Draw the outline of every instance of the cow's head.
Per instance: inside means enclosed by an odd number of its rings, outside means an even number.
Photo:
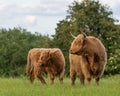
[[[84,45],[85,43],[86,38],[86,34],[84,33],[79,34],[77,37],[75,37],[72,43],[71,44],[70,49],[70,53],[73,54],[79,54],[77,55],[82,54]]]
[[[50,57],[50,51],[48,50],[45,50],[41,51],[41,52],[38,62],[40,66],[48,66],[49,63],[51,58]]]

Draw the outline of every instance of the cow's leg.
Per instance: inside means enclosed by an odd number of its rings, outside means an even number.
[[[84,85],[84,82],[85,78],[83,74],[80,74],[80,81],[81,85]]]
[[[85,80],[85,78],[84,75],[80,66],[79,69],[77,69],[77,71],[79,74],[78,75],[80,79],[80,83],[81,83],[81,85],[84,85],[84,80]],[[81,65],[80,65],[81,66]]]
[[[41,72],[38,72],[37,77],[41,82],[42,84],[46,84],[45,80],[44,79],[41,74]]]
[[[47,74],[50,79],[52,85],[53,83],[54,85],[54,80],[55,76],[54,78],[54,73],[53,73],[51,68],[46,68]]]
[[[61,84],[63,83],[64,71],[64,69],[59,75],[59,80]]]
[[[76,72],[72,69],[70,69],[70,75],[71,81],[71,85],[75,85],[76,76]]]
[[[99,81],[101,76],[103,73],[103,67],[102,69],[100,68],[97,72],[96,70],[95,78],[96,84],[99,85]]]
[[[54,74],[51,73],[50,75],[51,85],[54,84]]]
[[[32,84],[35,78],[34,72],[34,68],[32,68],[30,74],[30,81]]]
[[[85,57],[82,57],[81,64],[81,68],[83,73],[85,77],[85,79],[87,79],[89,86],[91,82],[91,76],[88,62]]]
[[[45,80],[44,79],[41,74],[41,71],[38,71],[37,74],[37,78],[40,80],[42,84],[46,84]]]
[[[96,67],[98,68],[95,72],[95,77],[94,75],[96,83],[98,86],[99,84],[100,78],[102,75],[104,71],[104,65],[103,64],[104,62],[100,63],[96,63],[96,65],[100,65]]]
[[[39,66],[39,65],[35,67],[35,73],[37,77],[41,82],[42,84],[46,84],[45,80],[44,79],[41,74],[41,70]],[[37,65],[37,64],[36,63],[36,65]]]
[[[96,84],[99,85],[99,82],[100,78],[98,76],[96,79],[95,77]]]
[[[50,72],[48,72],[48,76],[50,79],[50,83],[51,85],[54,84],[54,74]]]
[[[42,84],[46,84],[45,80],[44,79],[41,75],[40,73],[38,76],[37,74],[37,78],[41,81]]]

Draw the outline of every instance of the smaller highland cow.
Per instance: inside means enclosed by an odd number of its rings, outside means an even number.
[[[38,77],[43,84],[45,84],[46,83],[43,77],[42,76],[41,72],[43,72],[48,73],[46,74],[50,77],[51,83],[52,84],[54,83],[54,79],[56,75],[59,76],[59,79],[61,83],[63,82],[63,78],[65,69],[65,60],[61,50],[57,48],[33,48],[35,49],[31,49],[28,54],[27,66],[26,71],[27,76],[29,76],[32,83],[36,76],[37,77]]]

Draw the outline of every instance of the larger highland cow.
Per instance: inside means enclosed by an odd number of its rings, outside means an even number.
[[[85,77],[86,80],[87,78],[87,80],[90,85],[91,77],[93,76],[95,78],[97,86],[99,84],[99,80],[104,71],[107,60],[107,55],[106,50],[104,46],[99,39],[96,38],[92,36],[87,36],[83,33],[81,34],[80,34],[76,37],[75,38],[71,44],[70,51],[71,54],[75,54],[81,56],[80,62],[81,64],[80,63],[81,67],[81,70],[84,76],[84,79],[82,76],[83,81],[82,79],[83,82]],[[83,83],[84,85],[84,82]]]
[[[62,83],[63,81],[64,72],[65,68],[65,62],[64,57],[60,49],[56,48],[49,48],[45,49],[44,47],[44,49],[42,48],[38,49],[40,48],[33,48],[35,49],[31,49],[28,54],[28,61],[26,71],[27,75],[31,78],[30,79],[32,83],[36,76],[37,77],[38,77],[42,83],[46,83],[44,79],[41,74],[41,72],[43,72],[48,73],[46,74],[50,77],[51,81],[51,85],[52,84],[54,83],[54,79],[57,74],[59,77],[60,82]]]

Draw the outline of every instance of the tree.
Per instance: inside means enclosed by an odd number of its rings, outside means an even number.
[[[47,36],[43,36],[40,34],[32,34],[25,29],[19,28],[15,28],[11,29],[0,29],[0,46],[1,44],[0,51],[0,76],[20,76],[22,73],[22,76],[25,72],[25,70],[26,64],[28,51],[32,48],[37,47],[39,48],[44,47],[49,47],[49,42],[52,40]]]
[[[114,59],[117,61],[113,63],[110,63],[114,61],[115,60],[110,58],[119,54],[115,52],[116,49],[118,53],[120,50],[118,49],[119,44],[118,44],[120,39],[116,36],[119,36],[120,32],[115,24],[115,22],[118,22],[112,16],[113,13],[112,12],[108,6],[101,5],[99,1],[99,0],[96,1],[92,0],[84,0],[81,2],[74,1],[69,7],[68,13],[65,19],[60,21],[57,25],[56,32],[57,33],[53,36],[54,38],[54,44],[58,47],[62,49],[66,57],[67,66],[69,62],[68,59],[68,54],[71,41],[73,40],[71,36],[70,37],[70,33],[71,31],[74,35],[78,35],[79,34],[81,30],[87,34],[87,35],[91,35],[96,37],[100,39],[102,41],[106,48],[108,55],[108,62],[106,70],[106,73],[112,72],[114,73],[115,67],[118,71],[115,72],[116,73],[120,72],[120,67],[118,67],[116,66],[120,66],[120,64],[117,59],[119,58]],[[110,69],[113,64],[115,65],[113,69]],[[68,70],[67,71],[69,74]],[[68,67],[67,69],[69,69]]]

